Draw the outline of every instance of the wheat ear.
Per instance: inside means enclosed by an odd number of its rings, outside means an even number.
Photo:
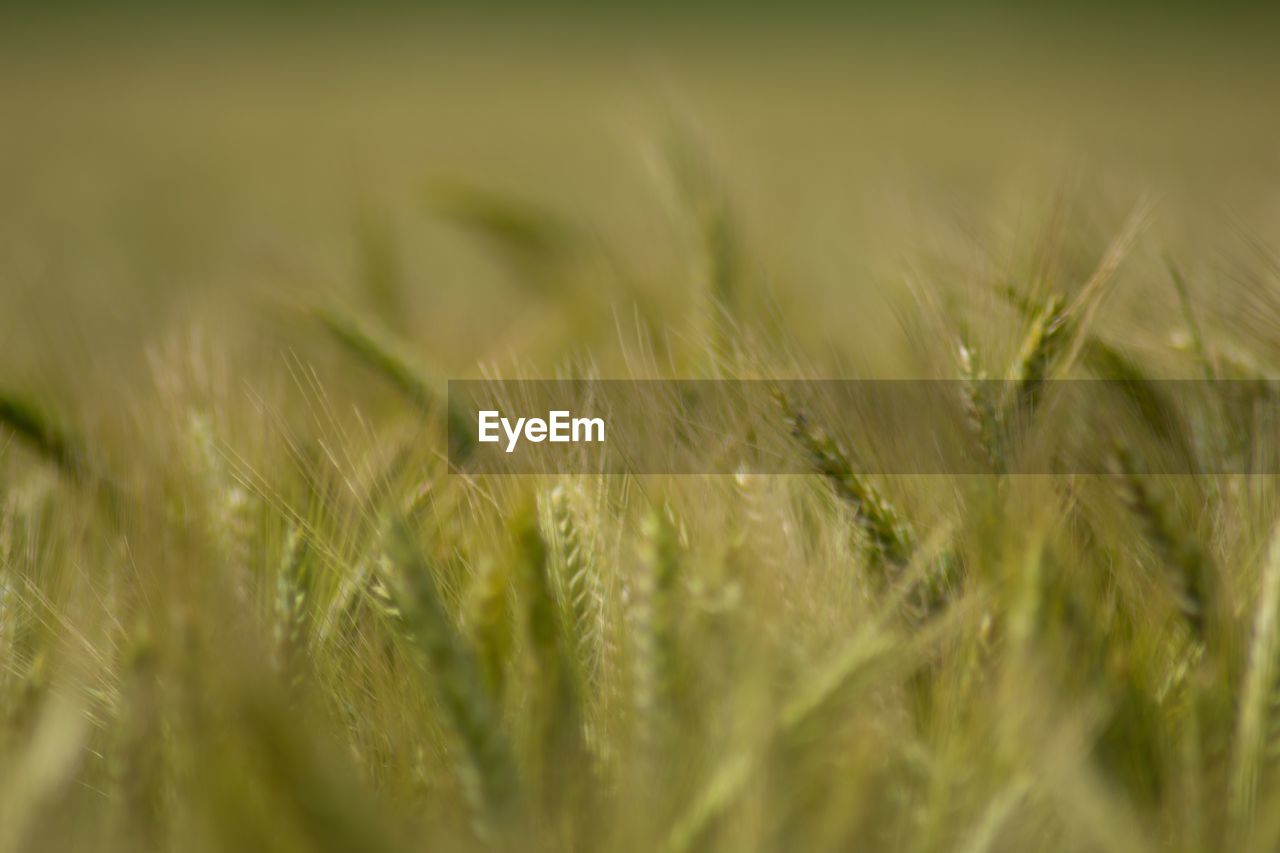
[[[857,523],[867,535],[877,556],[900,568],[908,564],[913,550],[913,536],[909,527],[890,502],[886,500],[869,480],[857,472],[844,451],[822,430],[812,425],[780,387],[775,387],[775,397],[782,409],[793,436],[805,451],[810,465],[852,509]]]
[[[586,686],[593,687],[598,682],[603,611],[603,594],[597,566],[594,561],[589,538],[576,513],[568,490],[558,485],[549,496],[550,518],[554,533],[565,609],[567,613],[566,623],[575,662]]]
[[[675,527],[665,512],[653,510],[645,518],[641,528],[640,571],[635,592],[635,604],[632,613],[634,632],[633,636],[635,704],[642,744],[652,751],[666,736],[671,720],[671,703],[674,690],[675,627],[674,620],[674,593],[680,569],[680,554]]]

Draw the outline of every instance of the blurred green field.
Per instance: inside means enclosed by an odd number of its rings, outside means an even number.
[[[780,400],[773,424],[813,466],[802,476],[468,476],[447,470],[448,377],[963,379],[978,443],[999,463],[1001,418],[1018,403],[1048,439],[1072,426],[1051,398],[1055,378],[1275,380],[1280,367],[1280,61],[1270,56],[1270,16],[1203,22],[1153,10],[997,22],[994,13],[842,14],[521,12],[244,17],[13,13],[0,35],[0,850],[1274,850],[1279,843],[1280,496],[1274,476],[1159,476],[1170,447],[1210,471],[1258,448],[1236,412],[1163,420],[1114,455],[1112,476],[873,477],[855,470],[867,438]],[[1013,401],[983,397],[984,379],[1003,380]]]

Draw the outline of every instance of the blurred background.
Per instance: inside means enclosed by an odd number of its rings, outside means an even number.
[[[675,326],[687,292],[688,238],[673,210],[664,164],[672,138],[692,141],[730,204],[757,300],[821,354],[894,317],[893,293],[914,279],[963,288],[1018,274],[1055,220],[1069,221],[1083,273],[1141,199],[1156,206],[1155,236],[1136,256],[1183,255],[1196,296],[1231,319],[1240,300],[1205,296],[1214,283],[1254,275],[1235,268],[1240,257],[1275,257],[1280,148],[1274,15],[1248,5],[1091,4],[1033,12],[1013,3],[939,4],[567,4],[369,4],[6,4],[0,28],[0,381],[62,395],[89,381],[140,377],[146,353],[179,327],[213,324],[251,349],[265,345],[264,311],[338,298],[393,325],[455,375],[526,341],[518,332],[548,321],[545,301],[518,285],[441,199],[464,195],[524,204],[566,225],[595,258],[584,277],[601,298],[601,312],[577,321],[573,337],[607,365],[605,344],[638,293]],[[891,373],[897,356],[890,345],[859,355],[867,372]],[[1113,310],[1158,313],[1149,296],[1122,288]]]

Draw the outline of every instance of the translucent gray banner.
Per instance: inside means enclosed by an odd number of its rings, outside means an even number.
[[[805,473],[835,465],[856,473],[953,475],[1109,473],[1119,457],[1136,461],[1155,474],[1280,474],[1280,381],[1184,380],[1135,381],[1065,380],[1048,382],[931,380],[698,380],[676,381],[586,380],[450,381],[450,465],[457,471],[490,474],[580,473],[663,474]]]

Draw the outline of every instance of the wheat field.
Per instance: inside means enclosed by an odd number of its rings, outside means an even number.
[[[572,6],[549,19],[445,17],[384,26],[342,17],[301,29],[288,16],[242,23],[15,16],[0,38],[0,853],[62,850],[1265,851],[1280,847],[1280,498],[1273,415],[1280,360],[1280,72],[1261,27],[1149,26],[1144,16],[1027,31],[972,21],[722,20],[606,22]],[[875,437],[777,392],[754,425],[794,450],[801,473],[755,471],[735,443],[709,445],[698,473],[477,473],[449,468],[449,434],[461,421],[445,381],[523,377],[667,380],[948,379],[987,474],[878,472]],[[1052,461],[1081,420],[1056,389],[1079,378],[1126,382],[1098,412],[1115,438],[1083,469]],[[1016,420],[1052,460],[1028,474],[1007,434]],[[1187,380],[1195,393],[1161,396],[1168,380]]]

